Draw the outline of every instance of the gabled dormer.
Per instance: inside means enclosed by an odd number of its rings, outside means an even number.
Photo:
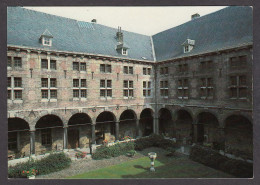
[[[116,48],[117,52],[123,55],[128,55],[128,51],[129,47],[125,42],[124,44],[123,37],[123,33],[121,31],[121,27],[118,27],[118,30],[116,34],[117,43]]]
[[[195,44],[195,40],[188,39],[182,44],[184,53],[186,53],[190,52],[193,48]]]
[[[41,42],[43,46],[52,46],[52,40],[53,36],[48,30],[47,28],[41,35],[40,38],[40,42]]]

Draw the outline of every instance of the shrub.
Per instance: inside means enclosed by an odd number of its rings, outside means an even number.
[[[76,159],[77,158],[82,158],[86,157],[87,153],[88,152],[80,152],[82,151],[78,152],[75,154]]]
[[[251,178],[253,175],[253,164],[248,163],[244,161],[239,160],[231,159],[218,153],[218,152],[206,147],[196,145],[191,148],[190,157],[193,160],[197,162],[201,163],[205,165],[225,172],[241,178]]]
[[[124,143],[118,143],[112,146],[102,146],[99,148],[97,148],[96,152],[92,154],[92,158],[96,160],[107,158],[116,157],[121,155],[125,155],[128,152],[132,150],[134,150],[134,142],[128,142]]]
[[[51,154],[48,156],[40,160],[31,160],[29,161],[24,163],[20,163],[14,166],[9,167],[8,170],[8,177],[11,178],[26,178],[26,174],[23,174],[23,171],[28,171],[32,169],[37,169],[39,175],[40,174],[48,174],[57,171],[59,171],[70,166],[71,162],[71,159],[63,153],[57,153],[55,154]]]
[[[131,151],[127,152],[127,156],[132,157],[136,154],[136,151],[134,150],[129,150]]]
[[[169,147],[165,150],[167,151],[166,156],[170,156],[168,157],[174,156],[176,150],[174,148],[170,147]]]
[[[137,139],[135,142],[135,150],[139,150],[140,151],[146,148],[153,147],[159,147],[165,149],[169,148],[170,147],[176,147],[177,145],[173,141],[166,139],[164,139],[164,137],[159,135],[153,134],[154,135],[150,135],[149,137]]]

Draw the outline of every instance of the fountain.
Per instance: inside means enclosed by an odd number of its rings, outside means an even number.
[[[156,160],[157,154],[155,152],[151,152],[149,153],[148,154],[148,155],[151,161],[151,164],[150,171],[153,172],[155,171],[154,164],[155,158]]]

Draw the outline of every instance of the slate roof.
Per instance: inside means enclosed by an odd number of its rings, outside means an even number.
[[[122,30],[124,37],[124,43],[129,46],[128,55],[126,56],[122,56],[121,52],[117,52],[116,47],[117,43],[116,36],[117,29],[94,23],[79,21],[62,17],[39,12],[19,7],[8,7],[7,18],[7,44],[10,45],[25,46],[35,48],[50,48],[42,45],[39,41],[40,36],[44,33],[46,29],[53,35],[53,41],[50,50],[54,50],[76,52],[80,52],[105,55],[117,57],[121,57],[142,60],[142,56],[153,62],[153,55],[151,39],[152,37]]]
[[[233,7],[231,6],[210,14],[201,17],[187,22],[183,24],[156,34],[152,36],[154,45],[154,49],[157,61],[194,55],[223,49],[227,48],[231,48],[239,46],[248,44],[253,42],[253,29],[252,8],[248,7],[236,6]],[[192,51],[188,53],[183,53],[183,46],[180,45],[187,39],[195,40],[195,45]]]
[[[231,6],[218,11],[187,22],[183,24],[156,34],[150,37],[145,35],[121,30],[124,35],[124,44],[130,48],[127,56],[123,56],[116,50],[117,42],[116,35],[117,29],[94,23],[79,21],[62,17],[39,12],[19,7],[8,7],[7,22],[7,45],[13,45],[37,48],[50,48],[42,45],[39,41],[40,36],[47,30],[53,37],[53,46],[49,49],[52,50],[89,53],[142,60],[145,58],[150,61],[156,60],[159,61],[188,56],[245,45],[252,44],[253,40],[252,8],[240,6]],[[183,53],[183,43],[188,39],[195,40],[195,45],[192,51],[188,53]],[[153,57],[153,48],[156,58]]]

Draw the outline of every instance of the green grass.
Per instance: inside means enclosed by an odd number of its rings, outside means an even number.
[[[173,157],[159,156],[155,161],[155,166],[156,172],[149,172],[150,164],[150,160],[148,157],[144,157],[119,164],[96,170],[74,176],[67,178],[74,179],[104,179],[135,178],[228,178],[232,176],[219,171],[213,169],[192,161],[185,156]]]

